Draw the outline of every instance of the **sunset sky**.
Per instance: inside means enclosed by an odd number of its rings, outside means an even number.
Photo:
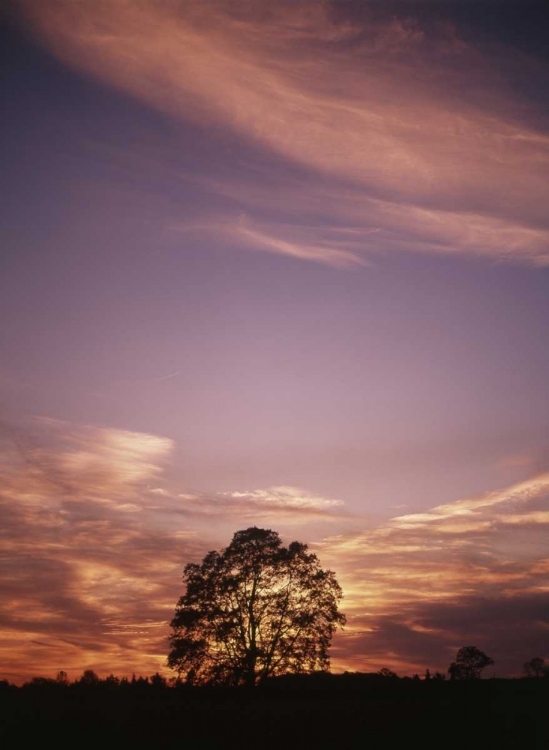
[[[256,525],[307,543],[343,586],[347,628],[332,641],[332,670],[374,671],[387,666],[402,674],[446,669],[462,645],[477,645],[496,661],[489,674],[520,675],[524,661],[549,654],[549,15],[541,3],[449,0],[18,0],[1,11],[2,195],[0,218],[0,678],[20,683],[34,675],[97,673],[166,673],[168,623],[182,589],[182,567],[229,543],[234,531]]]

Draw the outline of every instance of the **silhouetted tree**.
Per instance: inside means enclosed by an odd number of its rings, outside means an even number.
[[[524,670],[525,674],[529,677],[533,677],[538,678],[543,677],[547,669],[545,665],[545,660],[540,657],[534,657],[529,661],[524,664]]]
[[[100,679],[96,673],[90,669],[86,669],[82,674],[79,681],[78,681],[80,685],[91,686],[98,686],[100,683]]]
[[[167,682],[166,678],[161,675],[157,672],[150,677],[150,684],[156,689],[163,689],[167,687]]]
[[[186,585],[186,593],[179,599],[171,626],[173,630],[168,665],[176,670],[189,683],[211,683],[253,686],[259,681],[275,675],[327,670],[329,666],[328,651],[331,639],[337,627],[345,624],[345,617],[337,609],[343,594],[333,572],[322,570],[316,555],[308,553],[306,544],[292,542],[287,548],[282,546],[279,535],[274,531],[253,527],[235,533],[230,545],[219,552],[211,550],[200,564],[188,564],[184,570],[183,580]]]
[[[57,673],[56,680],[56,681],[59,685],[68,686],[69,682],[67,671],[61,670]]]
[[[451,663],[448,670],[451,679],[465,680],[480,679],[481,672],[484,668],[494,663],[492,659],[483,652],[474,646],[465,646],[458,650],[456,657],[456,661]]]
[[[110,689],[117,689],[120,685],[120,679],[112,673],[104,679],[103,684]]]
[[[397,673],[393,671],[386,667],[383,668],[377,673],[381,676],[385,678],[395,679],[399,679]]]

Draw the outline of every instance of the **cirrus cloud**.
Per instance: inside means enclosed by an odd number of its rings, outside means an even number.
[[[247,3],[244,7],[225,2],[72,2],[56,0],[48,4],[22,3],[35,33],[62,59],[183,122],[230,131],[251,147],[273,154],[300,176],[287,177],[297,195],[287,213],[278,213],[277,221],[292,225],[292,213],[304,213],[319,182],[325,186],[309,216],[316,227],[311,231],[267,232],[233,222],[224,237],[228,241],[237,229],[242,243],[292,257],[350,268],[372,253],[401,250],[440,254],[457,253],[542,266],[549,264],[549,234],[544,197],[548,189],[549,138],[531,102],[528,107],[502,79],[499,68],[502,61],[511,66],[515,53],[502,47],[483,50],[462,39],[454,26],[422,26],[420,20],[388,13],[351,18],[336,4]],[[330,241],[326,231],[347,221],[359,234],[355,250]],[[250,180],[241,196],[247,211],[257,202],[258,181]],[[515,66],[520,75],[539,74],[533,61],[517,56]],[[241,169],[226,177],[218,176],[221,193],[231,193]],[[281,201],[275,184],[263,191],[270,211]],[[209,213],[204,223],[219,224],[219,216]]]
[[[168,627],[180,590],[181,569],[186,562],[200,559],[209,548],[222,546],[238,524],[260,524],[290,529],[308,523],[334,521],[342,514],[342,503],[287,486],[247,492],[232,491],[211,495],[175,492],[159,485],[174,444],[165,437],[103,427],[81,427],[49,419],[34,419],[31,428],[5,431],[0,469],[0,627],[3,676],[19,682],[35,674],[54,674],[62,668],[75,678],[87,667],[102,673],[154,672],[165,668]]]
[[[36,673],[53,674],[63,668],[74,678],[85,668],[107,673],[153,672],[164,669],[169,621],[180,592],[180,570],[186,562],[200,560],[207,550],[223,546],[238,526],[259,525],[280,529],[285,539],[291,534],[311,543],[324,565],[335,570],[343,589],[348,628],[335,638],[332,650],[334,669],[369,670],[387,666],[406,672],[446,668],[460,645],[474,641],[495,659],[498,674],[517,674],[522,663],[535,654],[543,656],[549,624],[549,474],[541,475],[503,490],[442,505],[425,512],[402,515],[368,529],[366,519],[348,515],[342,502],[287,485],[253,490],[230,490],[211,495],[173,490],[162,474],[173,444],[165,438],[133,432],[44,422],[25,438],[6,436],[0,473],[0,560],[1,570],[0,627],[5,678],[21,681]],[[332,535],[326,538],[326,522]]]
[[[437,507],[428,512],[399,516],[375,528],[326,540],[319,547],[324,557],[336,568],[345,591],[348,620],[347,634],[338,637],[335,662],[342,665],[359,662],[364,670],[386,666],[409,671],[420,671],[428,667],[444,670],[462,644],[476,641],[494,657],[498,674],[519,674],[522,663],[531,655],[545,650],[549,615],[549,475],[544,474],[503,490]],[[501,619],[495,612],[505,613]]]

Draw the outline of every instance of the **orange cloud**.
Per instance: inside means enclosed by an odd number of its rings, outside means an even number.
[[[181,570],[187,562],[201,559],[208,549],[224,545],[238,526],[256,524],[289,528],[338,518],[342,502],[313,495],[291,486],[244,492],[227,492],[210,497],[170,491],[158,485],[173,442],[160,436],[103,428],[80,428],[60,422],[36,420],[32,431],[18,436],[17,445],[6,439],[0,467],[0,542],[2,574],[0,585],[0,656],[4,678],[21,681],[35,674],[54,675],[62,668],[75,678],[88,667],[102,674],[165,671],[168,628],[180,590]]]
[[[45,425],[5,452],[0,472],[1,561],[2,575],[0,605],[1,659],[5,677],[19,681],[29,676],[29,672],[53,675],[62,668],[75,677],[86,667],[102,671],[143,669],[155,672],[165,661],[165,626],[177,597],[177,583],[183,562],[202,548],[191,531],[179,529],[167,531],[157,528],[141,499],[143,489],[150,480],[158,478],[172,445],[170,440],[151,435],[110,429],[79,428],[60,423]],[[129,635],[125,626],[118,634],[112,632],[112,622],[132,625]],[[132,631],[136,622],[147,623],[144,629]],[[162,635],[153,637],[162,628]]]
[[[524,652],[542,648],[542,632],[549,620],[549,546],[547,542],[549,527],[549,475],[545,474],[504,490],[438,507],[429,512],[400,516],[378,527],[357,534],[327,539],[318,546],[323,559],[335,568],[346,595],[345,606],[348,617],[348,633],[338,636],[336,664],[347,663],[352,654],[357,669],[373,670],[385,665],[410,672],[447,666],[457,645],[482,638],[498,657],[500,670],[520,672]],[[497,609],[505,611],[506,635],[488,616]],[[536,621],[527,622],[524,611],[536,612]],[[474,607],[479,608],[478,623],[474,623]],[[444,613],[439,623],[436,612]]]
[[[343,609],[349,619],[346,631],[335,638],[332,651],[334,669],[375,670],[385,665],[405,672],[446,668],[459,646],[472,641],[489,651],[501,673],[513,673],[533,652],[548,656],[543,651],[549,619],[549,474],[542,475],[507,489],[441,506],[426,512],[398,516],[378,526],[336,535],[338,529],[363,528],[364,520],[347,515],[341,502],[289,486],[221,493],[209,496],[165,488],[162,472],[172,448],[171,441],[161,437],[125,431],[47,423],[16,445],[6,439],[0,471],[0,540],[2,575],[0,579],[0,621],[2,676],[19,682],[35,674],[54,675],[62,668],[75,678],[88,667],[102,674],[152,673],[165,668],[168,627],[180,589],[181,570],[185,563],[200,560],[208,549],[222,547],[238,527],[255,524],[278,529],[303,541],[325,537],[327,521],[333,536],[311,545],[325,566],[335,570],[345,595]]]

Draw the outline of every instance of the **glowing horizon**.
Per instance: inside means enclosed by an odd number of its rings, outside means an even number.
[[[495,658],[494,673],[517,676],[528,658],[546,657],[549,596],[549,341],[549,173],[548,66],[542,9],[414,2],[138,0],[11,0],[2,33],[6,64],[1,86],[7,104],[2,141],[7,187],[2,209],[0,416],[0,521],[1,531],[0,677],[17,681],[65,670],[72,680],[89,668],[101,675],[166,672],[168,623],[174,611],[183,565],[228,544],[235,531],[256,525],[308,544],[343,585],[347,628],[332,641],[332,670],[375,671],[385,665],[401,674],[447,669],[458,647],[471,642]]]

